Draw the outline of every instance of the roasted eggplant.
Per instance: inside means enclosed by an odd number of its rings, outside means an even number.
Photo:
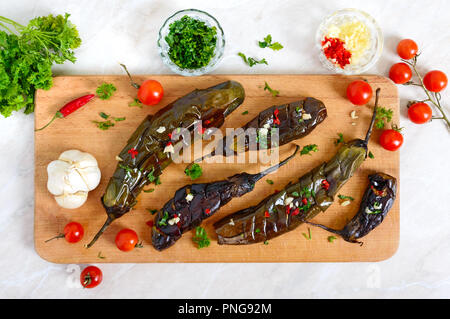
[[[367,157],[368,145],[376,115],[380,89],[376,90],[376,100],[372,118],[365,139],[355,139],[342,146],[331,160],[318,166],[302,177],[294,184],[290,183],[282,190],[266,198],[255,206],[247,208],[225,217],[214,224],[219,244],[232,244],[236,245],[262,242],[281,235],[296,228],[307,220],[326,210],[334,202],[334,197],[339,190],[352,176]]]
[[[225,180],[208,183],[186,185],[176,191],[174,197],[165,204],[162,209],[158,211],[152,229],[152,243],[155,249],[160,251],[169,247],[175,243],[181,237],[183,233],[199,225],[205,219],[213,215],[233,198],[242,196],[250,192],[254,189],[255,183],[268,174],[276,170],[285,164],[296,155],[299,149],[297,145],[295,152],[285,160],[259,173],[255,174],[242,173],[233,175]]]
[[[375,228],[382,223],[385,217],[391,208],[395,200],[396,196],[397,183],[395,177],[382,173],[377,173],[369,176],[369,185],[364,194],[357,214],[340,230],[332,229],[320,224],[317,224],[306,221],[310,225],[316,226],[341,236],[346,241],[353,243],[359,243],[360,245],[364,244],[358,240],[366,235]]]
[[[278,128],[277,137],[278,141],[276,146],[281,146],[290,142],[308,135],[316,126],[323,122],[327,115],[327,111],[325,106],[322,101],[309,97],[308,98],[287,104],[277,106],[273,106],[263,111],[242,127],[242,131],[231,139],[225,137],[219,142],[217,147],[222,151],[220,152],[214,151],[202,157],[199,161],[218,154],[225,156],[232,156],[249,150],[264,149],[270,149],[272,145],[271,139],[272,135],[272,128]],[[253,138],[247,133],[249,129],[255,129],[255,138]],[[243,148],[238,148],[240,142]],[[227,144],[227,140],[234,142]]]
[[[171,103],[153,115],[149,115],[139,126],[118,156],[119,163],[107,186],[105,193],[102,197],[102,202],[107,214],[107,220],[103,226],[88,245],[89,248],[95,243],[111,222],[127,213],[137,202],[137,198],[144,186],[156,180],[162,172],[172,161],[170,154],[164,152],[165,148],[171,141],[171,133],[178,128],[188,129],[191,133],[200,121],[205,128],[213,127],[218,128],[223,124],[225,117],[235,110],[243,101],[245,96],[244,89],[240,83],[233,81],[227,81],[206,89],[198,89]]]

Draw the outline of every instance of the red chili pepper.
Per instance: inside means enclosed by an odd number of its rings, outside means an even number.
[[[325,56],[333,62],[343,68],[350,63],[350,59],[352,55],[350,51],[346,50],[344,44],[346,43],[338,38],[334,38],[324,37],[326,38],[322,41],[322,45]]]
[[[63,106],[60,110],[56,112],[54,116],[46,125],[41,128],[37,129],[35,129],[35,131],[39,131],[44,129],[50,125],[54,120],[58,118],[62,118],[66,117],[72,113],[86,104],[95,97],[95,94],[90,94],[78,98],[70,102]]]
[[[270,213],[267,211],[265,211],[264,215],[267,219],[268,218],[270,217]]]
[[[171,140],[172,138],[172,133],[169,133],[168,136]]]
[[[325,188],[323,189],[328,190],[330,185],[329,186],[329,182],[327,180],[323,180],[322,183],[322,188]]]
[[[205,213],[209,215],[211,212],[209,208],[205,210]]]
[[[308,200],[306,198],[302,198],[302,202],[304,205],[308,204]]]
[[[299,208],[297,208],[293,211],[292,211],[291,215],[294,216],[298,215],[300,211],[299,212]]]
[[[211,120],[207,120],[203,123],[206,125],[210,124],[211,122]]]
[[[139,152],[134,148],[130,148],[132,149],[128,150],[128,154],[131,154],[132,159],[133,159],[137,156]]]
[[[288,206],[286,206],[286,214],[289,215],[291,208]]]

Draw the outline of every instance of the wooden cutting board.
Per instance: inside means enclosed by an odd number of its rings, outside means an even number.
[[[308,233],[308,225],[303,225],[291,232],[271,240],[268,245],[256,244],[245,246],[218,246],[212,224],[226,215],[257,203],[276,189],[281,189],[290,181],[294,181],[319,164],[332,158],[338,148],[334,144],[338,132],[343,133],[346,140],[364,137],[370,120],[374,99],[366,106],[353,106],[346,98],[346,87],[352,80],[364,78],[375,88],[381,87],[380,105],[394,109],[394,122],[398,124],[399,104],[397,88],[389,79],[379,76],[303,75],[226,75],[193,77],[189,78],[173,75],[135,76],[138,83],[149,77],[160,81],[165,91],[165,96],[159,105],[141,108],[127,106],[136,96],[136,90],[130,85],[127,76],[70,76],[56,77],[51,91],[37,91],[35,118],[37,128],[43,126],[62,105],[75,98],[95,91],[98,86],[104,82],[112,83],[118,88],[113,97],[107,101],[96,99],[66,118],[57,120],[48,128],[35,134],[35,247],[38,254],[46,260],[57,263],[146,262],[334,262],[377,261],[387,259],[396,252],[399,242],[399,191],[394,205],[384,222],[364,239],[364,245],[350,244],[339,238],[332,243],[327,241],[328,233],[320,229],[311,227],[312,240],[306,240],[302,233]],[[107,218],[100,199],[116,166],[115,157],[124,146],[129,137],[147,114],[152,114],[170,102],[197,88],[206,88],[230,79],[238,81],[245,87],[246,95],[244,103],[227,118],[223,127],[239,127],[271,105],[287,103],[309,96],[322,100],[328,109],[328,118],[308,136],[294,142],[300,145],[318,144],[320,151],[310,156],[299,156],[268,177],[276,183],[270,185],[263,180],[258,182],[253,192],[232,200],[215,215],[203,223],[211,239],[209,248],[197,249],[192,242],[193,232],[188,232],[172,247],[160,253],[151,246],[151,230],[145,223],[154,218],[146,209],[161,208],[177,189],[192,182],[183,172],[186,164],[173,164],[166,169],[161,177],[162,184],[157,186],[153,193],[142,193],[134,210],[114,222],[97,243],[90,249],[84,248]],[[46,166],[67,149],[76,149],[90,153],[96,157],[102,173],[101,184],[90,193],[87,201],[80,209],[72,210],[60,208],[46,188],[47,178]],[[338,193],[354,197],[355,201],[350,206],[340,206],[338,198],[328,210],[315,218],[315,222],[323,223],[331,227],[340,228],[357,212],[362,195],[368,183],[367,176],[379,170],[399,178],[399,152],[389,152],[381,148],[377,141],[381,131],[375,130],[368,148],[376,158],[366,160],[350,181]],[[268,166],[261,164],[211,164],[203,163],[203,176],[195,182],[216,181],[244,171],[254,173]],[[122,228],[131,228],[136,231],[144,247],[130,252],[120,252],[115,245],[115,236]],[[66,222],[79,221],[85,228],[84,240],[76,244],[69,244],[63,239],[43,242],[63,231]],[[126,116],[126,120],[105,131],[100,131],[92,121],[100,120],[99,111],[118,117]],[[280,90],[280,96],[275,98],[262,89],[266,80],[272,88]],[[280,148],[280,159],[290,155],[294,148],[293,143]],[[354,109],[359,118],[353,121],[350,114]]]

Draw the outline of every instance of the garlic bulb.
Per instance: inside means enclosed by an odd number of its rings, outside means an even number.
[[[96,160],[91,154],[75,150],[69,150],[64,152],[60,155],[58,160],[53,161],[47,166],[48,178],[47,187],[49,192],[53,194],[57,203],[63,208],[74,209],[83,205],[87,199],[88,192],[96,188],[100,181],[101,173]]]

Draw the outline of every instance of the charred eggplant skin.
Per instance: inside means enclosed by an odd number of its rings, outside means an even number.
[[[396,197],[397,186],[397,182],[394,177],[384,173],[378,173],[369,175],[369,185],[364,194],[357,214],[340,230],[331,229],[323,225],[308,222],[308,224],[314,225],[331,232],[340,235],[345,241],[362,244],[363,243],[357,240],[369,234],[374,229],[381,224],[393,205]]]
[[[295,156],[299,149],[297,145],[295,152],[290,156],[276,165],[269,168],[262,172],[255,174],[242,173],[233,175],[225,180],[207,183],[187,185],[177,190],[173,198],[169,200],[157,214],[152,229],[152,243],[154,248],[161,251],[173,245],[181,237],[183,233],[199,225],[205,219],[214,215],[220,208],[226,204],[233,198],[240,197],[252,191],[256,183],[263,177],[284,165]],[[169,223],[170,220],[174,221],[174,218],[180,218],[174,222]]]
[[[303,137],[307,135],[316,128],[319,124],[323,122],[327,116],[327,110],[323,102],[312,97],[308,97],[301,100],[286,104],[272,106],[261,112],[254,118],[247,123],[242,128],[245,133],[249,128],[260,129],[264,129],[268,127],[279,129],[278,136],[278,146],[284,145],[292,141]],[[226,144],[227,136],[218,144],[222,149],[222,156],[229,156],[236,155],[240,152],[251,150],[271,148],[270,129],[267,136],[267,141],[264,145],[255,139],[251,140],[246,134],[242,150],[238,150],[235,143],[231,145]],[[216,155],[215,150],[212,153],[205,156],[201,159]],[[235,141],[239,140],[239,136],[235,136]],[[278,117],[279,124],[274,123]]]
[[[282,190],[266,198],[255,206],[247,208],[225,217],[214,224],[219,244],[238,245],[262,242],[281,235],[294,229],[306,221],[311,219],[331,206],[338,191],[353,175],[367,157],[367,147],[375,119],[380,89],[377,89],[375,106],[365,140],[357,139],[351,141],[342,146],[331,160],[318,166],[308,173],[304,175],[294,184],[289,184]]]
[[[158,177],[162,172],[172,161],[171,156],[164,152],[164,148],[171,139],[168,134],[178,128],[185,128],[192,132],[197,123],[202,122],[204,127],[219,127],[223,124],[225,117],[231,113],[244,101],[245,95],[244,88],[240,83],[233,81],[227,81],[205,89],[197,89],[169,104],[154,115],[150,115],[143,121],[132,135],[119,155],[120,160],[113,175],[110,180],[102,197],[102,202],[108,217],[105,224],[88,246],[92,245],[111,222],[127,213],[137,202],[137,197],[141,192],[144,186],[150,183],[152,179]],[[129,153],[129,149],[134,149],[138,152],[134,157]]]

